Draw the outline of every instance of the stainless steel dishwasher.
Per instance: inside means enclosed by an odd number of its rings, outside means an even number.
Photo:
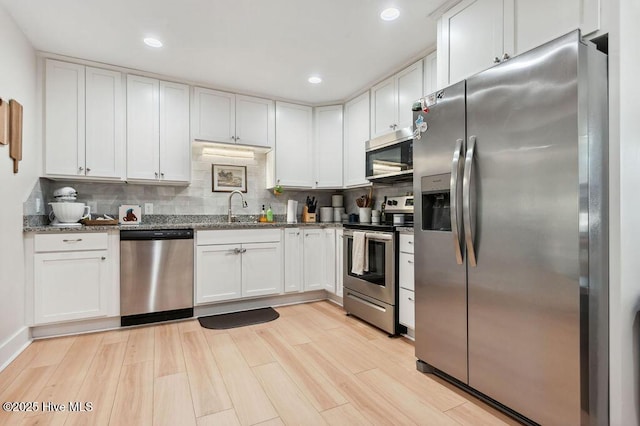
[[[120,303],[121,325],[125,326],[191,317],[193,316],[193,287],[194,253],[193,230],[189,229],[172,230],[124,230],[120,232]]]

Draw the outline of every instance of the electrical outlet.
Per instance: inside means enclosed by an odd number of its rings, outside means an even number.
[[[145,203],[144,206],[145,214],[153,214],[153,203]]]
[[[36,198],[35,202],[36,208],[36,213],[41,213],[41,200],[40,198]]]

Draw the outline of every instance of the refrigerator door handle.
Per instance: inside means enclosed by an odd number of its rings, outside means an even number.
[[[461,229],[462,223],[458,220],[459,216],[459,195],[460,191],[459,180],[462,170],[463,162],[460,157],[464,157],[463,146],[463,139],[457,139],[453,156],[451,169],[450,192],[450,217],[453,236],[456,260],[457,264],[463,264],[463,233]]]
[[[475,211],[472,212],[473,207],[471,198],[472,194],[471,187],[471,180],[473,172],[472,168],[473,166],[476,143],[476,136],[471,136],[469,138],[464,167],[463,186],[463,213],[464,231],[469,265],[474,267],[477,266],[476,255],[474,244]]]

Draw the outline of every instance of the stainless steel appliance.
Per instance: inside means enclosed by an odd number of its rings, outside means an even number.
[[[415,122],[426,121],[421,138],[414,140],[415,244],[416,354],[420,371],[432,371],[496,403],[522,420],[546,424],[608,424],[608,353],[607,142],[607,94],[606,57],[590,44],[582,43],[578,30],[438,92],[423,100],[424,110],[413,113]]]
[[[120,296],[121,324],[124,326],[182,318],[193,317],[193,274],[194,264],[193,229],[181,230],[124,230],[120,232]]]
[[[410,181],[413,177],[413,139],[413,133],[411,128],[404,128],[392,133],[387,134],[371,140],[367,141],[365,148],[366,178],[371,181],[382,182],[389,182]]]
[[[398,236],[397,227],[393,225],[393,214],[402,214],[406,220],[403,226],[412,226],[413,220],[413,196],[387,197],[385,208],[386,214],[384,223],[378,225],[372,224],[345,224],[343,242],[344,252],[343,286],[344,284],[343,305],[346,312],[362,319],[393,335],[397,334],[399,330],[398,317]],[[361,275],[353,273],[353,244],[354,232],[365,232],[365,243],[368,249],[368,269]]]

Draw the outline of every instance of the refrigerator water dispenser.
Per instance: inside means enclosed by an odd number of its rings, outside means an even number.
[[[451,174],[440,174],[442,175],[427,176],[421,177],[422,215],[422,230],[427,230],[451,232],[450,197],[450,180]]]

